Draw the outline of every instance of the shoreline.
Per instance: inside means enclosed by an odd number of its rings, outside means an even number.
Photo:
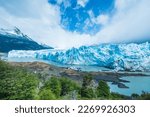
[[[23,68],[32,73],[38,74],[42,76],[44,81],[45,80],[46,80],[53,76],[61,77],[65,77],[70,78],[74,80],[75,80],[80,83],[81,82],[83,77],[87,74],[91,74],[93,78],[94,81],[97,82],[100,80],[103,80],[107,82],[112,82],[112,84],[117,85],[118,85],[119,88],[129,88],[123,83],[129,82],[129,81],[121,79],[121,77],[132,76],[150,76],[144,72],[123,72],[105,71],[87,71],[80,71],[71,69],[63,68],[65,67],[60,67],[52,65],[42,62],[6,62],[15,67],[19,67]]]

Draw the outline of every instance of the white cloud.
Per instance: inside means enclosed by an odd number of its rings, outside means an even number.
[[[63,4],[65,8],[72,6],[71,5],[71,1],[69,0],[56,0],[57,5],[59,5]]]
[[[3,3],[3,6],[0,5],[0,12],[3,16],[6,22],[21,29],[22,31],[23,32],[28,35],[33,39],[39,42],[45,43],[49,45],[50,46],[62,48],[78,47],[84,44],[90,44],[92,43],[91,36],[86,34],[79,34],[76,32],[70,32],[63,29],[60,25],[60,16],[59,9],[57,6],[53,6],[48,3],[47,0],[25,0],[21,3],[25,5],[20,7],[17,2],[7,5],[10,7],[5,7],[5,5],[9,3],[5,2],[7,3]],[[0,27],[3,27],[4,23],[4,19],[3,21],[1,17],[0,20]],[[27,8],[28,12],[28,13],[25,12]],[[17,13],[19,9],[19,13],[16,14],[16,11]],[[16,6],[17,6],[17,8],[13,7]],[[23,7],[25,8],[20,8]],[[31,15],[30,13],[31,10]],[[17,1],[19,0],[15,0]],[[30,5],[30,9],[29,7]],[[35,11],[35,15],[34,13]],[[20,15],[21,13],[21,17]]]
[[[150,9],[149,4],[150,6],[150,1],[148,0],[116,0],[116,8],[117,12],[116,13],[111,20],[111,22],[104,27],[103,30],[99,31],[99,33],[94,37],[97,38],[97,42],[105,42],[109,43],[116,42],[123,42],[121,43],[128,42],[134,42],[143,41],[147,39],[150,39],[150,32],[149,34],[150,26]]]
[[[110,16],[102,14],[100,15],[96,18],[96,22],[97,24],[106,25],[108,23],[109,17]]]
[[[115,8],[119,11],[126,11],[124,10],[132,8],[134,4],[136,4],[142,0],[116,0],[115,3]]]
[[[109,16],[106,14],[100,14],[99,16],[95,17],[93,11],[91,10],[89,11],[88,12],[88,13],[90,17],[91,22],[95,24],[106,25],[107,24],[109,20]]]
[[[78,47],[82,45],[86,45],[102,43],[106,42],[110,43],[115,42],[127,42],[131,41],[133,42],[137,41],[141,39],[150,39],[150,9],[149,4],[150,6],[150,0],[116,0],[115,6],[116,8],[116,13],[112,16],[114,17],[108,17],[107,14],[100,14],[99,17],[94,17],[94,16],[91,11],[91,19],[89,19],[93,22],[97,22],[101,24],[104,24],[103,29],[99,31],[96,35],[92,36],[91,36],[87,34],[80,34],[76,32],[70,32],[63,29],[60,25],[60,14],[58,6],[53,6],[48,3],[47,0],[26,0],[22,1],[18,0],[1,0],[0,3],[0,14],[4,17],[0,17],[0,27],[1,27],[5,26],[10,27],[11,25],[16,26],[21,29],[24,33],[28,35],[36,41],[48,44],[50,46],[57,47],[61,48]],[[87,25],[90,25],[89,21],[87,21]],[[19,1],[19,6],[18,4]]]
[[[90,0],[77,0],[77,4],[83,7],[87,6],[86,5],[89,1]]]

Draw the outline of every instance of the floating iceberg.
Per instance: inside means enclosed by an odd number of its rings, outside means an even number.
[[[31,51],[18,51],[14,50],[9,52],[8,57],[12,57],[29,58],[35,58],[52,61],[58,63],[65,65],[82,65],[97,66],[109,68],[119,71],[121,70],[130,71],[150,71],[150,43],[146,42],[147,43],[137,44],[132,43],[130,44],[104,44],[92,46],[84,46],[77,48],[73,48],[66,50],[59,50],[53,49],[49,50]]]

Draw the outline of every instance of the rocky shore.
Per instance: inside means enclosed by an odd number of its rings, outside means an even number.
[[[46,80],[50,78],[51,76],[66,77],[70,78],[79,82],[82,82],[82,78],[87,74],[91,74],[93,78],[96,82],[100,80],[105,80],[103,81],[111,82],[121,88],[129,88],[124,85],[125,82],[129,82],[128,81],[120,79],[121,77],[130,76],[147,76],[147,75],[141,72],[123,72],[105,71],[91,72],[75,70],[62,67],[59,67],[52,65],[41,62],[10,62],[8,63],[15,67],[20,67],[32,73],[34,73],[38,75],[43,79],[41,80]]]

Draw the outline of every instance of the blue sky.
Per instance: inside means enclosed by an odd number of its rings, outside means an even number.
[[[74,47],[78,47],[84,45],[90,45],[104,43],[120,43],[139,42],[143,42],[150,41],[150,32],[149,34],[150,28],[150,0],[0,0],[0,15],[3,17],[0,17],[0,28],[12,28],[15,26],[19,28],[22,32],[26,34],[34,40],[40,43],[44,43],[57,48],[65,48],[63,49]]]
[[[59,3],[57,0],[49,0],[49,3],[53,5],[57,5],[60,9],[61,15],[61,26],[65,29],[71,31],[75,31],[80,33],[84,33],[93,34],[97,33],[103,25],[98,23],[94,22],[91,21],[91,17],[89,12],[91,12],[93,13],[93,17],[97,17],[101,14],[113,15],[112,14],[112,13],[114,10],[114,0],[81,0],[84,2],[79,3],[78,0],[67,0],[64,2]],[[68,1],[69,5],[67,7],[66,5],[66,1]],[[87,20],[90,24],[91,25],[87,25]]]

